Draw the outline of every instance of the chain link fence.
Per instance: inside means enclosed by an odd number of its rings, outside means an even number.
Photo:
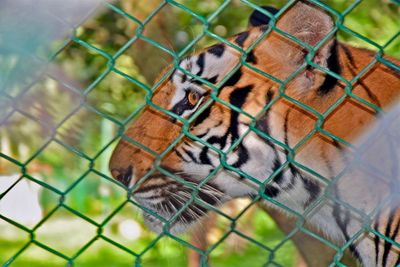
[[[1,177],[9,182],[0,190],[0,216],[2,233],[14,233],[25,238],[11,250],[7,250],[8,243],[0,244],[0,250],[7,251],[0,260],[3,266],[28,266],[30,257],[39,251],[50,255],[51,261],[39,266],[86,266],[79,261],[93,249],[95,254],[99,242],[103,243],[107,249],[101,251],[107,255],[107,251],[120,251],[120,257],[126,259],[126,266],[164,266],[152,258],[146,258],[162,240],[169,239],[160,250],[168,250],[169,245],[180,248],[172,251],[172,255],[182,255],[187,248],[199,254],[201,266],[209,266],[208,260],[213,254],[222,255],[221,248],[231,235],[236,235],[258,250],[264,266],[282,266],[293,263],[293,259],[283,260],[279,258],[282,253],[294,254],[294,248],[290,241],[300,231],[336,251],[330,266],[346,266],[340,261],[348,248],[365,230],[387,240],[388,238],[369,226],[355,234],[341,247],[303,226],[307,217],[327,196],[323,195],[309,206],[304,214],[293,214],[293,210],[262,193],[239,207],[239,211],[230,216],[226,210],[213,207],[197,199],[200,188],[223,168],[237,173],[258,184],[263,193],[267,183],[291,164],[311,174],[328,184],[338,181],[339,176],[330,181],[314,170],[295,161],[294,154],[314,133],[320,133],[345,146],[353,146],[349,142],[331,134],[322,127],[324,121],[347,97],[378,112],[380,108],[352,92],[353,85],[379,62],[400,72],[400,67],[383,57],[385,53],[392,45],[393,52],[397,50],[399,36],[398,23],[394,24],[395,34],[378,43],[353,30],[344,23],[346,19],[363,1],[353,1],[343,4],[340,11],[323,1],[309,0],[333,17],[336,27],[315,47],[301,43],[309,52],[306,63],[286,80],[282,81],[252,66],[246,59],[253,48],[273,30],[296,42],[300,41],[277,28],[275,24],[279,17],[297,1],[284,2],[279,12],[275,15],[260,7],[260,3],[246,0],[238,2],[229,0],[217,1],[206,15],[193,9],[194,4],[183,1],[166,0],[151,2],[145,15],[136,16],[117,2],[103,2],[101,8],[133,25],[126,40],[108,33],[109,46],[89,42],[90,31],[102,33],[101,25],[89,24],[89,32],[82,34],[77,26],[70,41],[58,45],[57,51],[43,61],[59,63],[63,60],[76,61],[95,75],[93,80],[81,89],[82,85],[67,79],[68,75],[54,68],[39,79],[29,79],[21,84],[2,83],[0,123],[1,131],[0,173],[7,170],[19,175]],[[153,91],[169,77],[174,69],[179,69],[195,79],[200,78],[179,67],[180,60],[194,49],[205,38],[226,44],[243,54],[239,63],[224,79],[220,84],[229,79],[238,68],[245,66],[281,85],[280,96],[264,107],[263,113],[280,99],[285,99],[318,118],[315,129],[293,148],[267,135],[256,127],[257,117],[252,117],[248,132],[237,140],[227,152],[212,147],[221,157],[221,164],[198,185],[194,186],[157,165],[147,176],[158,170],[193,190],[192,198],[181,210],[195,202],[216,213],[223,226],[216,240],[204,250],[193,245],[190,239],[172,234],[167,230],[179,214],[167,221],[152,211],[141,206],[129,196],[140,183],[129,189],[111,178],[107,167],[111,151],[129,124],[147,105],[183,122],[182,134],[163,153],[157,154],[137,142],[130,140],[134,145],[149,152],[159,162],[184,137],[188,137],[206,146],[211,146],[188,131],[191,123],[214,101],[247,116],[243,110],[218,98],[218,87],[205,80],[200,80],[212,89],[211,99],[200,108],[190,119],[186,120],[152,103]],[[227,154],[234,150],[251,131],[289,152],[287,161],[262,183],[226,162]],[[322,68],[311,60],[318,49],[339,30],[343,36],[351,36],[376,51],[374,59],[350,80],[345,79],[336,73]],[[285,94],[284,88],[295,76],[306,68],[307,64],[328,74],[345,84],[345,93],[323,114]],[[231,7],[233,1],[238,9],[257,10],[270,18],[269,28],[258,41],[245,50],[221,36],[224,29],[217,31],[212,23]],[[250,235],[238,226],[240,221],[245,219],[249,212],[262,198],[295,216],[296,226],[286,235],[280,234],[276,242],[266,243],[255,234]],[[178,10],[196,24],[194,38],[190,39],[181,32],[183,43],[178,51],[150,37],[145,30],[166,7]],[[130,210],[132,205],[165,222],[164,231],[158,235],[152,234],[146,239],[131,245],[112,234],[114,228],[123,226],[112,222],[121,215],[133,216]],[[129,49],[139,41],[168,55],[174,67],[170,69],[152,87],[138,69],[129,69]],[[38,218],[27,224],[21,219],[1,210],[1,204],[23,184],[27,182],[28,191],[34,187],[41,191],[42,213]],[[120,108],[130,111],[123,115],[112,106],[103,103],[108,101],[107,96],[97,94],[97,90],[107,88],[111,91],[119,82],[126,88],[135,88],[127,95],[121,91],[121,97],[128,100]],[[67,237],[48,241],[49,231],[63,232],[79,240],[77,248],[64,250],[60,243],[69,242]],[[13,143],[14,138],[23,138],[31,133],[40,136],[39,140],[24,140]],[[254,219],[258,224],[273,223],[266,215],[255,215],[263,219]],[[384,3],[398,14],[399,5],[394,1]],[[58,104],[62,111],[55,118],[50,116]],[[40,87],[46,89],[50,97],[41,99]],[[1,61],[13,66],[11,57],[2,56]],[[84,51],[90,62],[81,59],[77,51]],[[92,216],[92,208],[101,208],[100,215]],[[62,229],[50,230],[50,225],[61,225]],[[68,219],[73,217],[76,228],[68,224]],[[67,104],[59,104],[60,98],[68,99]],[[53,170],[54,166],[64,169],[62,173]],[[129,100],[141,98],[133,104],[129,107]],[[122,235],[135,235],[131,230]],[[33,210],[28,204],[21,208]],[[3,70],[11,75],[13,69]],[[86,234],[76,236],[74,231]],[[69,165],[70,170],[65,170],[64,165]],[[111,261],[103,266],[113,266]],[[46,168],[52,169],[46,176]],[[93,186],[100,187],[94,193]],[[163,257],[160,253],[153,257]],[[347,207],[357,213],[355,208]],[[132,223],[130,229],[137,227]],[[118,45],[113,43],[118,39]],[[243,266],[239,263],[233,266]]]

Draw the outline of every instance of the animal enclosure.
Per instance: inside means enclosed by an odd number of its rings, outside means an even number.
[[[315,46],[303,42],[278,28],[276,23],[297,1],[263,0],[218,0],[208,1],[170,0],[123,0],[118,1],[101,1],[72,30],[68,38],[57,38],[44,48],[39,45],[30,58],[12,49],[0,49],[0,107],[0,265],[8,266],[187,266],[194,263],[203,266],[297,266],[303,256],[295,240],[300,234],[318,245],[315,255],[329,249],[333,252],[329,262],[330,266],[347,266],[344,259],[352,244],[366,232],[398,247],[399,243],[367,224],[339,246],[320,233],[306,226],[305,222],[326,198],[357,214],[361,214],[357,208],[332,198],[327,191],[309,205],[304,213],[298,213],[270,197],[266,192],[267,185],[291,165],[309,174],[328,187],[334,185],[342,176],[325,177],[308,166],[296,161],[296,154],[312,135],[319,134],[332,140],[344,147],[353,147],[351,143],[324,129],[324,121],[346,100],[350,99],[360,107],[382,112],[381,108],[353,92],[353,86],[377,64],[383,64],[398,72],[400,67],[386,57],[400,58],[400,4],[396,1],[355,0],[351,1],[309,1],[332,17],[335,27]],[[154,166],[140,181],[144,181],[157,170],[191,190],[191,198],[172,218],[166,219],[137,202],[132,196],[141,183],[128,187],[112,178],[109,168],[111,153],[121,138],[156,158]],[[243,67],[279,84],[279,94],[256,117],[219,98],[219,88]],[[249,60],[255,47],[271,33],[275,32],[300,45],[306,52],[305,62],[289,78],[282,80],[253,66]],[[227,162],[228,155],[237,149],[248,133],[254,133],[288,153],[287,159],[263,183]],[[250,119],[248,132],[238,138],[228,149],[223,151],[190,132],[190,127],[214,102]],[[187,119],[153,103],[154,91],[167,80],[176,69],[211,89],[210,98]],[[184,138],[190,138],[220,155],[220,164],[196,186],[158,164]],[[256,121],[277,101],[286,101],[316,118],[315,128],[294,146],[283,143],[262,131]],[[310,66],[344,84],[344,94],[323,113],[284,93],[286,85]],[[182,124],[181,134],[160,154],[133,139],[126,137],[125,132],[146,107],[151,107]],[[180,60],[219,42],[241,54],[240,61],[217,85],[181,67]],[[319,49],[335,35],[342,42],[369,49],[374,53],[372,59],[350,80],[314,61]],[[239,199],[216,208],[199,199],[201,188],[221,170],[228,170],[257,185],[258,194],[249,199]],[[194,202],[213,214],[203,222],[203,233],[198,228],[182,236],[168,231],[179,215]],[[269,21],[261,37],[245,49],[228,38],[247,30],[250,16],[255,10]],[[290,215],[291,225],[289,229],[282,228],[274,211],[269,215],[256,204],[263,200]],[[164,224],[161,234],[150,233],[139,214],[138,210],[161,220]],[[41,38],[40,30],[35,29],[27,33],[27,42]],[[70,23],[66,18],[56,17],[60,25]],[[265,4],[279,9],[277,13],[264,8]],[[9,208],[20,197],[21,205]],[[368,221],[368,213],[362,218]]]

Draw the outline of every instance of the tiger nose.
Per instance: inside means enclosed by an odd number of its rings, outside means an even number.
[[[115,168],[111,170],[111,173],[114,178],[119,181],[127,187],[129,187],[131,180],[132,180],[133,170],[132,166],[131,165],[126,168]]]

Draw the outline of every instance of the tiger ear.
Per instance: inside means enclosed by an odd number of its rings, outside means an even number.
[[[325,11],[305,0],[296,2],[294,5],[281,15],[276,24],[276,28],[285,32],[305,43],[313,47],[319,43],[333,28],[334,24],[332,19]],[[298,69],[304,62],[308,52],[305,47],[278,32],[274,30],[264,41],[260,43],[259,52],[265,55],[272,67],[270,69],[280,78],[285,79]],[[323,82],[325,74],[313,69],[300,74],[297,80],[301,86],[309,88],[313,85],[318,86]],[[324,67],[328,67],[328,60],[333,50],[334,40],[332,38],[319,48],[313,59],[314,63]]]
[[[307,1],[299,1],[282,16],[277,23],[277,28],[278,28],[306,43],[312,46],[314,46],[320,41],[333,29],[334,25],[331,17],[323,10],[312,4]]]
[[[270,20],[270,17],[257,10],[254,10],[250,16],[249,19],[249,27],[256,27],[264,25],[268,25]],[[273,15],[277,14],[279,10],[273,7],[269,6],[261,6],[261,8],[267,11]]]

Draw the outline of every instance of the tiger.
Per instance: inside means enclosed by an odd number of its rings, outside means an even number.
[[[262,201],[287,213],[305,215],[307,226],[323,231],[328,240],[347,247],[362,266],[394,266],[400,264],[399,245],[400,212],[394,204],[376,211],[383,198],[378,189],[374,194],[360,174],[345,175],[336,180],[346,167],[348,147],[372,125],[381,110],[387,110],[396,103],[400,92],[399,60],[386,56],[377,56],[375,52],[340,42],[336,36],[337,28],[329,12],[309,1],[298,0],[284,10],[265,8],[266,12],[257,10],[252,13],[248,29],[220,43],[215,44],[180,60],[178,66],[161,74],[167,76],[152,93],[151,101],[132,122],[115,148],[110,160],[110,172],[113,177],[128,188],[132,188],[132,199],[142,207],[145,223],[153,231],[159,233],[167,231],[175,235],[184,232],[201,220],[212,210],[232,199],[246,197]],[[373,188],[388,190],[390,185],[372,180]],[[365,221],[365,215],[374,214],[372,221]],[[395,242],[387,241],[384,235]]]

